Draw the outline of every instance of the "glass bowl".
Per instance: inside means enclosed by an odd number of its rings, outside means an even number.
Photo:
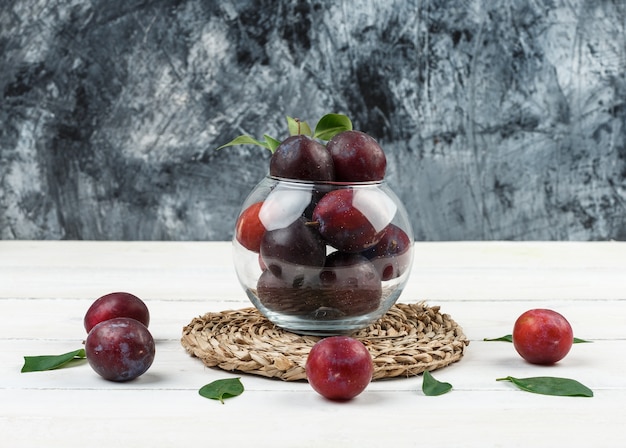
[[[233,239],[234,266],[239,280],[251,302],[269,321],[286,330],[297,333],[324,336],[350,333],[368,326],[384,315],[400,296],[409,276],[413,259],[413,232],[404,206],[385,181],[352,183],[299,181],[266,176],[253,190],[245,200],[238,218]]]

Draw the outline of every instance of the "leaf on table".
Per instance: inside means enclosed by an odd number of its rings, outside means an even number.
[[[510,334],[508,335],[503,336],[496,338],[485,338],[482,340],[487,341],[497,341],[508,342],[512,342],[512,335]]]
[[[59,355],[26,356],[24,356],[24,364],[21,370],[22,373],[29,372],[52,370],[59,368],[76,359],[82,359],[86,358],[85,351],[83,348]]]
[[[423,393],[427,396],[438,396],[444,394],[448,392],[452,389],[452,384],[445,382],[441,382],[435,379],[429,371],[424,371],[423,376],[422,389]]]
[[[593,397],[593,391],[586,386],[575,380],[567,378],[551,377],[540,377],[518,378],[509,376],[496,379],[496,381],[510,381],[522,390],[529,392],[546,395],[578,397]]]
[[[244,390],[244,386],[241,382],[239,377],[236,378],[216,380],[200,388],[199,393],[203,397],[211,399],[218,400],[224,405],[224,399],[238,396],[242,394]]]
[[[487,341],[496,341],[509,342],[513,342],[512,340],[512,336],[513,335],[509,334],[496,338],[485,338],[482,340]],[[592,341],[582,339],[574,337],[573,339],[573,343],[591,343]]]

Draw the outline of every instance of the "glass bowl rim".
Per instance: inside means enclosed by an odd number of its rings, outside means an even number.
[[[310,180],[293,179],[275,176],[268,174],[265,178],[273,181],[280,182],[284,184],[305,185],[320,185],[336,187],[340,188],[343,187],[376,186],[386,184],[385,179],[368,181],[332,181]]]

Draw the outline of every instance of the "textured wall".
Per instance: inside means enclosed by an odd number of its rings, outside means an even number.
[[[356,127],[377,137],[388,154],[388,180],[408,207],[418,240],[488,239],[544,239],[569,240],[626,239],[626,3],[622,1],[512,0],[498,2],[474,0],[307,1],[293,0],[153,1],[121,0],[4,0],[0,9],[0,237],[4,239],[139,239],[190,240],[229,239],[242,198],[266,172],[269,152],[251,146],[215,152],[214,148],[240,134],[286,136],[285,114],[315,122],[326,111],[349,114]]]

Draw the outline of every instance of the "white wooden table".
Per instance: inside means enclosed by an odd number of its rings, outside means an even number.
[[[626,423],[626,243],[514,243],[502,242],[416,243],[413,274],[400,302],[426,301],[452,316],[462,327],[471,341],[461,362],[432,373],[436,379],[453,383],[453,391],[438,397],[426,397],[421,392],[422,377],[373,382],[358,398],[346,403],[329,402],[313,391],[306,382],[290,383],[244,374],[245,393],[222,404],[200,397],[197,389],[213,380],[241,375],[207,368],[186,353],[180,343],[182,327],[194,317],[208,312],[250,306],[233,272],[230,242],[52,242],[0,241],[0,444],[4,447],[64,446],[141,447],[239,446],[270,447],[431,447],[626,446],[623,428]],[[85,335],[81,319],[94,298],[114,290],[131,291],[145,300],[151,312],[151,331],[157,341],[157,356],[149,372],[128,384],[108,382],[97,376],[86,363],[48,372],[20,373],[24,355],[58,354],[80,348]],[[564,361],[547,368],[524,363],[510,343],[482,341],[511,333],[514,319],[525,310],[537,307],[552,308],[567,316],[577,336],[594,342],[575,345]],[[521,392],[508,382],[496,382],[496,378],[510,375],[520,377],[545,375],[574,378],[593,389],[594,398],[562,398]]]

